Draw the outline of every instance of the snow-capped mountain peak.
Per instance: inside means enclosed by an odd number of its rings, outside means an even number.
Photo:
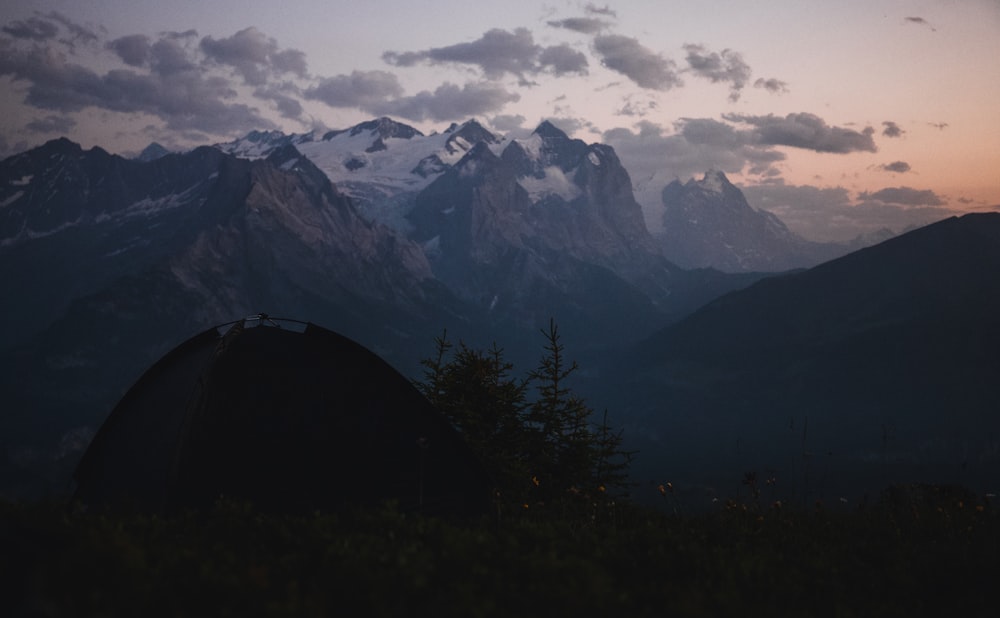
[[[370,220],[376,220],[402,231],[409,229],[405,217],[417,194],[458,161],[477,144],[486,143],[497,155],[506,142],[487,130],[475,120],[450,127],[446,132],[427,135],[408,125],[383,117],[340,130],[329,131],[318,140],[308,136],[280,136],[268,133],[266,139],[249,137],[227,144],[217,145],[220,149],[245,158],[263,158],[282,146],[293,145],[328,177],[341,192],[351,197],[361,213]]]
[[[543,138],[568,139],[568,135],[549,121],[545,120],[540,123],[533,133]]]
[[[409,139],[416,137],[423,136],[422,132],[408,125],[393,120],[387,117],[381,117],[376,119],[363,122],[346,129],[329,131],[322,136],[322,141],[328,141],[339,135],[346,133],[353,137],[364,134],[373,138],[390,139],[388,138]]]
[[[156,142],[152,142],[145,148],[144,148],[136,158],[136,160],[144,162],[149,162],[170,154],[170,151],[160,144]]]
[[[722,194],[724,187],[730,184],[724,173],[718,170],[712,169],[704,174],[703,178],[698,184],[703,191],[716,194]]]
[[[249,159],[265,158],[275,150],[290,145],[297,146],[314,140],[314,134],[310,132],[305,134],[285,134],[279,130],[265,131],[258,131],[254,130],[243,137],[227,143],[215,144],[215,148],[239,157]]]
[[[453,124],[448,132],[449,136],[445,143],[445,149],[451,154],[464,153],[468,151],[480,141],[492,146],[501,143],[501,139],[486,129],[475,120],[473,119],[456,128]]]
[[[664,187],[661,193],[661,231],[657,232],[664,255],[680,266],[690,268],[712,267],[724,271],[778,271],[814,265],[839,256],[854,248],[846,244],[811,242],[795,234],[775,214],[751,207],[742,192],[729,181],[723,172],[714,169],[706,172],[701,180],[690,179],[685,183],[675,180]]]

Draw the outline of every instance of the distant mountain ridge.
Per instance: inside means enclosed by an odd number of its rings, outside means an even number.
[[[891,237],[893,233],[885,229],[873,236],[860,237],[851,243],[820,243],[807,240],[790,231],[778,217],[766,211],[752,208],[740,190],[720,171],[710,169],[699,182],[692,178],[686,183],[674,180],[662,189],[662,231],[657,233],[658,244],[666,257],[684,268],[715,268],[728,272],[762,271],[776,272],[813,266]]]
[[[11,411],[0,416],[0,438],[16,446],[87,434],[139,371],[173,345],[210,325],[262,312],[314,321],[356,339],[411,372],[444,328],[454,339],[507,345],[512,357],[534,359],[537,329],[555,318],[573,349],[603,358],[610,346],[628,346],[687,316],[710,301],[762,279],[761,271],[781,267],[780,257],[801,246],[777,219],[754,211],[722,174],[668,190],[691,194],[693,213],[721,212],[710,229],[732,247],[737,275],[710,268],[682,269],[664,256],[670,248],[648,232],[627,171],[610,146],[573,139],[547,121],[525,138],[500,137],[473,120],[429,135],[385,117],[322,135],[254,131],[240,140],[175,154],[149,148],[148,156],[130,160],[58,139],[0,162],[0,287],[11,292],[0,297],[0,390]],[[695,371],[699,359],[661,358],[648,356],[651,366]],[[627,392],[621,398],[640,427],[647,410]],[[640,381],[633,392],[658,398],[665,379],[653,372],[654,389]],[[678,351],[700,347],[672,333],[667,346]],[[673,401],[679,391],[667,390],[662,401]],[[752,359],[753,349],[733,352]]]
[[[0,434],[7,440],[31,440],[56,427],[95,426],[114,400],[148,363],[181,340],[209,326],[262,311],[335,323],[339,331],[378,349],[409,350],[401,342],[415,336],[430,338],[440,327],[440,314],[467,316],[466,309],[436,281],[421,248],[390,228],[364,219],[318,168],[289,145],[272,150],[267,159],[247,161],[208,147],[143,162],[124,159],[96,148],[86,151],[67,140],[58,140],[0,163],[0,285],[11,292],[0,297],[0,308],[6,318],[0,328],[0,390],[9,406],[0,419]]]
[[[565,176],[578,168],[582,156],[597,148],[624,170],[611,147],[570,138],[549,121],[543,121],[526,140],[495,135],[474,120],[452,125],[441,134],[426,135],[411,126],[384,117],[328,132],[317,140],[315,134],[287,135],[277,132],[252,132],[243,139],[215,146],[227,152],[250,158],[264,157],[274,148],[292,143],[319,166],[342,191],[353,198],[363,215],[409,233],[407,213],[415,207],[416,196],[478,143],[485,143],[494,154],[513,167],[514,176],[535,202],[553,194],[568,202],[581,195],[580,179]],[[702,180],[672,181],[661,189],[662,223],[647,231],[644,221],[619,221],[633,229],[633,238],[654,234],[653,250],[684,269],[713,268],[726,272],[774,272],[809,267],[892,237],[889,229],[859,237],[848,243],[825,243],[809,241],[790,231],[779,218],[769,212],[752,208],[738,188],[731,184],[722,172],[709,169]],[[630,179],[627,198],[623,189],[594,203],[635,203]],[[631,208],[619,208],[612,212],[631,213]]]
[[[846,492],[896,482],[964,479],[982,490],[1000,474],[1000,417],[995,403],[1000,400],[1000,302],[1000,212],[950,218],[802,272],[770,278],[717,299],[633,349],[607,383],[620,385],[609,398],[626,403],[635,413],[632,435],[649,437],[640,441],[650,469],[674,469],[675,474],[704,482],[717,470],[765,470],[801,491],[809,471],[836,470],[837,478],[826,478],[827,489]]]
[[[611,285],[618,303],[633,308],[640,323],[656,323],[658,314],[681,315],[730,285],[725,277],[703,273],[690,277],[665,260],[645,226],[641,211],[632,194],[630,177],[612,148],[571,138],[547,120],[524,140],[497,136],[474,120],[452,125],[443,133],[428,135],[385,117],[327,133],[318,141],[311,134],[299,136],[272,135],[268,141],[256,135],[215,147],[242,156],[258,157],[291,142],[353,200],[365,217],[385,224],[422,243],[437,273],[461,297],[499,316],[505,315],[519,323],[545,322],[548,310],[526,311],[525,303],[538,305],[539,298],[580,307],[581,317],[597,288],[579,278],[584,271],[604,281],[598,298],[608,297]],[[523,292],[539,285],[548,290],[530,302]],[[505,254],[503,269],[492,261]],[[471,259],[470,246],[483,259]]]
[[[0,308],[7,319],[0,326],[0,389],[11,410],[0,419],[0,433],[13,443],[60,439],[52,435],[91,428],[143,367],[173,345],[209,325],[260,312],[316,320],[411,368],[443,327],[458,337],[512,342],[516,354],[539,325],[553,317],[585,347],[642,336],[724,292],[748,284],[753,278],[682,272],[657,254],[629,190],[628,176],[610,148],[571,140],[552,126],[524,143],[545,164],[530,176],[520,176],[501,154],[511,145],[472,121],[431,137],[385,122],[376,122],[317,141],[313,137],[258,132],[226,147],[209,147],[130,160],[61,139],[0,162],[0,286],[12,292],[0,298]],[[409,171],[432,154],[440,167],[425,176]],[[317,161],[349,179],[341,183],[360,198],[346,195]],[[365,162],[351,170],[352,159]]]

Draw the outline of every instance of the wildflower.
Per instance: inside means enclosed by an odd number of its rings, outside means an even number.
[[[537,476],[532,476],[532,481],[533,483],[536,487],[540,485],[540,482]]]
[[[597,489],[601,492],[603,493],[606,491],[606,487],[602,484],[600,485],[599,485]]]

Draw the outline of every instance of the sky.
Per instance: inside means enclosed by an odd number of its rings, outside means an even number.
[[[0,3],[0,158],[60,137],[128,156],[154,141],[174,150],[227,141],[257,129],[298,133],[344,127],[385,115],[429,133],[473,118],[501,133],[521,137],[547,118],[575,138],[612,145],[630,173],[648,220],[656,219],[662,185],[719,169],[742,188],[752,206],[774,212],[793,230],[813,240],[843,240],[887,226],[897,232],[958,213],[1000,210],[1000,0],[776,0],[758,4],[744,0],[579,2],[409,0],[240,2],[234,1],[40,0]]]

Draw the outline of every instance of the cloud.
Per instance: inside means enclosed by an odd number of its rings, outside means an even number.
[[[138,34],[121,37],[111,41],[106,44],[107,48],[115,52],[123,62],[130,66],[138,67],[147,66],[151,53],[149,38],[145,35]]]
[[[765,78],[759,78],[754,83],[754,88],[762,88],[773,93],[784,93],[788,92],[787,83],[775,78],[763,79]]]
[[[244,130],[249,126],[271,128],[273,124],[248,105],[232,102],[235,94],[228,81],[202,72],[184,55],[184,51],[175,41],[161,40],[150,47],[150,74],[115,68],[102,75],[69,60],[53,47],[22,49],[7,44],[0,57],[0,74],[27,84],[25,102],[34,108],[63,112],[75,112],[90,107],[116,112],[149,114],[160,118],[173,130],[195,130],[216,134]]]
[[[272,84],[257,88],[254,92],[254,96],[263,99],[272,101],[280,115],[286,118],[295,120],[300,119],[304,111],[301,103],[295,98],[288,96],[288,92],[295,92],[297,89],[291,84]]]
[[[928,21],[921,17],[916,16],[904,17],[904,23],[910,23],[925,26],[931,28],[932,31],[937,31]]]
[[[587,63],[584,55],[564,45],[544,48],[536,44],[530,31],[525,28],[518,28],[511,32],[500,29],[491,29],[475,41],[414,52],[402,52],[386,51],[381,58],[390,65],[401,67],[411,67],[420,63],[439,64],[463,64],[477,66],[488,79],[498,79],[508,73],[524,80],[524,76],[550,70],[557,75],[586,72]]]
[[[765,145],[781,145],[828,153],[873,152],[877,151],[873,138],[874,129],[868,127],[860,132],[845,128],[830,126],[819,117],[809,113],[792,113],[782,118],[771,114],[764,116],[757,116],[738,114],[724,114],[723,118],[732,122],[750,125],[756,142]]]
[[[635,95],[629,95],[624,98],[622,107],[617,110],[615,114],[620,116],[643,117],[656,110],[658,106],[656,99],[649,97],[638,97]]]
[[[595,34],[602,31],[610,26],[608,22],[602,19],[582,17],[550,21],[546,22],[549,26],[566,29],[585,34]]]
[[[906,132],[898,126],[895,122],[891,121],[882,122],[883,127],[882,135],[891,138],[899,138]]]
[[[888,172],[899,173],[905,173],[911,171],[911,166],[907,163],[903,161],[896,161],[891,163],[879,165],[877,169]]]
[[[718,169],[728,173],[738,173],[749,166],[757,173],[765,173],[776,162],[785,159],[785,154],[769,148],[747,143],[747,135],[726,124],[713,119],[683,119],[675,123],[673,132],[662,126],[647,120],[638,121],[633,129],[619,127],[604,132],[600,139],[614,148],[625,165],[637,189],[637,198],[647,211],[647,218],[658,213],[660,206],[659,192],[664,185],[674,179],[685,179],[703,174],[707,169]]]
[[[249,27],[227,38],[215,39],[208,35],[201,40],[200,47],[207,57],[215,62],[233,67],[243,78],[245,83],[258,86],[266,82],[270,75],[291,72],[303,78],[306,74],[305,54],[297,50],[279,50],[277,42],[255,28]]]
[[[928,123],[928,125],[935,128],[939,130],[943,130],[949,126],[949,124],[945,122],[940,122],[942,123]]]
[[[518,114],[502,114],[493,116],[490,121],[492,126],[499,131],[507,132],[522,129],[526,120],[525,116]]]
[[[190,29],[181,32],[175,31],[167,31],[160,33],[162,38],[173,40],[186,40],[197,39],[199,35],[196,29]]]
[[[285,49],[271,53],[269,57],[273,69],[280,73],[290,73],[300,77],[307,77],[307,63],[305,53],[300,50],[294,49]]]
[[[43,118],[36,119],[27,123],[26,127],[29,131],[37,133],[57,133],[64,134],[71,130],[76,124],[76,120],[63,116],[49,115]]]
[[[176,39],[161,39],[153,44],[150,48],[150,65],[153,72],[161,76],[172,76],[185,73],[192,74],[198,74],[202,73],[183,45]]]
[[[863,210],[852,202],[850,192],[845,188],[789,187],[783,184],[779,165],[787,156],[774,146],[789,145],[824,152],[847,152],[872,149],[872,130],[859,132],[829,126],[818,117],[808,114],[793,114],[786,118],[725,115],[721,118],[682,118],[674,123],[673,131],[649,121],[639,121],[634,129],[616,128],[604,133],[601,139],[616,149],[632,178],[637,201],[642,204],[647,223],[655,234],[663,218],[659,191],[673,179],[684,181],[714,168],[732,174],[741,173],[756,176],[760,183],[744,190],[751,205],[773,211],[792,229],[808,238],[819,240],[847,240],[857,235],[858,230],[871,231],[887,226],[897,228],[936,220],[946,215],[942,205],[926,194],[918,196],[921,207],[898,204],[903,196],[880,193],[865,197]],[[887,170],[902,171],[902,161],[886,165]]]
[[[840,242],[852,240],[860,233],[869,233],[885,228],[899,232],[914,225],[924,225],[949,216],[947,209],[935,207],[906,207],[874,201],[853,202],[849,190],[842,187],[824,188],[806,185],[763,184],[740,187],[751,206],[768,211],[776,215],[793,231],[811,240]]]
[[[947,204],[931,190],[919,190],[903,186],[905,187],[894,187],[882,189],[873,193],[864,192],[859,195],[859,200],[870,201],[907,206],[943,206]]]
[[[602,65],[609,69],[624,75],[643,88],[655,90],[666,90],[683,84],[675,69],[675,63],[640,44],[637,39],[619,35],[611,34],[594,37],[594,50],[601,58]]]
[[[35,15],[24,20],[14,21],[0,29],[4,33],[16,40],[29,41],[37,43],[58,41],[71,53],[75,53],[76,43],[83,43],[88,44],[96,42],[99,38],[97,33],[76,23],[61,13],[53,10],[46,14],[35,10]],[[68,35],[58,38],[63,28]]]
[[[462,87],[446,82],[433,91],[423,91],[415,95],[382,101],[363,109],[381,115],[399,116],[416,121],[430,120],[437,121],[455,120],[484,115],[497,111],[508,103],[519,101],[520,95],[508,92],[501,86],[488,82],[466,84]]]
[[[31,17],[24,21],[14,21],[2,28],[3,32],[17,39],[26,39],[40,41],[53,38],[58,34],[59,30],[58,26],[47,20],[41,19],[37,17]]]
[[[782,152],[768,148],[746,143],[747,135],[722,122],[712,119],[701,118],[697,119],[683,119],[675,123],[673,133],[661,125],[645,120],[636,123],[634,130],[620,127],[604,132],[600,140],[613,147],[628,171],[632,180],[635,197],[642,207],[646,222],[652,232],[657,233],[662,227],[662,188],[676,178],[683,181],[696,176],[700,178],[708,169],[717,169],[730,174],[736,174],[749,168],[750,173],[770,177],[780,174],[773,164],[786,158]]]
[[[710,52],[702,45],[688,44],[683,47],[687,54],[686,59],[690,71],[699,76],[708,79],[714,83],[724,82],[730,85],[730,100],[734,102],[739,100],[742,91],[751,75],[751,70],[744,60],[741,54],[729,49],[725,49],[721,52]]]
[[[25,87],[19,89],[27,106],[55,113],[32,119],[25,132],[60,132],[72,129],[74,120],[64,115],[92,109],[157,118],[177,139],[202,139],[277,126],[270,118],[277,115],[305,123],[304,100],[315,100],[336,108],[352,108],[379,115],[393,115],[416,120],[458,120],[495,113],[521,97],[496,83],[481,82],[458,85],[448,83],[407,97],[395,74],[385,71],[360,71],[324,78],[308,76],[304,53],[297,50],[280,48],[275,40],[252,27],[228,37],[199,37],[196,31],[161,33],[155,37],[139,34],[119,37],[96,46],[94,51],[124,63],[102,73],[70,59],[65,42],[37,46],[33,40],[0,35],[0,74]],[[532,47],[531,71],[557,74],[586,71],[586,57],[565,44]],[[241,83],[252,87],[240,89]]]
[[[100,39],[100,35],[96,32],[75,22],[63,14],[57,11],[51,11],[41,16],[55,21],[61,24],[69,31],[71,38],[67,43],[72,47],[74,43],[95,43]]]
[[[784,154],[769,147],[755,144],[753,135],[745,131],[739,131],[730,125],[713,119],[703,118],[683,118],[674,124],[675,128],[688,143],[697,147],[738,154],[749,174],[768,176],[775,176],[779,173],[772,165],[785,159]],[[713,155],[719,159],[719,154]]]
[[[597,7],[592,3],[588,3],[585,7],[585,11],[589,14],[596,14],[603,15],[615,18],[617,17],[617,13],[607,5],[603,7]]]
[[[384,71],[355,71],[348,75],[340,75],[321,79],[318,83],[304,91],[305,98],[321,101],[332,107],[369,109],[390,98],[399,97],[404,93],[395,74]]]
[[[573,49],[567,44],[544,48],[538,58],[539,65],[545,69],[551,68],[551,72],[557,75],[575,73],[583,75],[587,73],[588,63],[585,55]]]
[[[690,144],[701,145],[706,145],[728,149],[734,149],[747,145],[746,134],[739,132],[731,125],[709,118],[686,118],[678,121],[675,125],[679,132]]]
[[[684,118],[674,123],[674,132],[670,133],[661,125],[645,120],[636,123],[637,132],[626,128],[616,128],[603,133],[603,140],[617,150],[631,173],[635,170],[635,178],[662,176],[669,178],[686,178],[703,173],[712,168],[735,174],[749,166],[755,170],[750,172],[763,174],[773,164],[786,158],[784,154],[769,147],[752,143],[752,136],[718,120],[707,118]]]

